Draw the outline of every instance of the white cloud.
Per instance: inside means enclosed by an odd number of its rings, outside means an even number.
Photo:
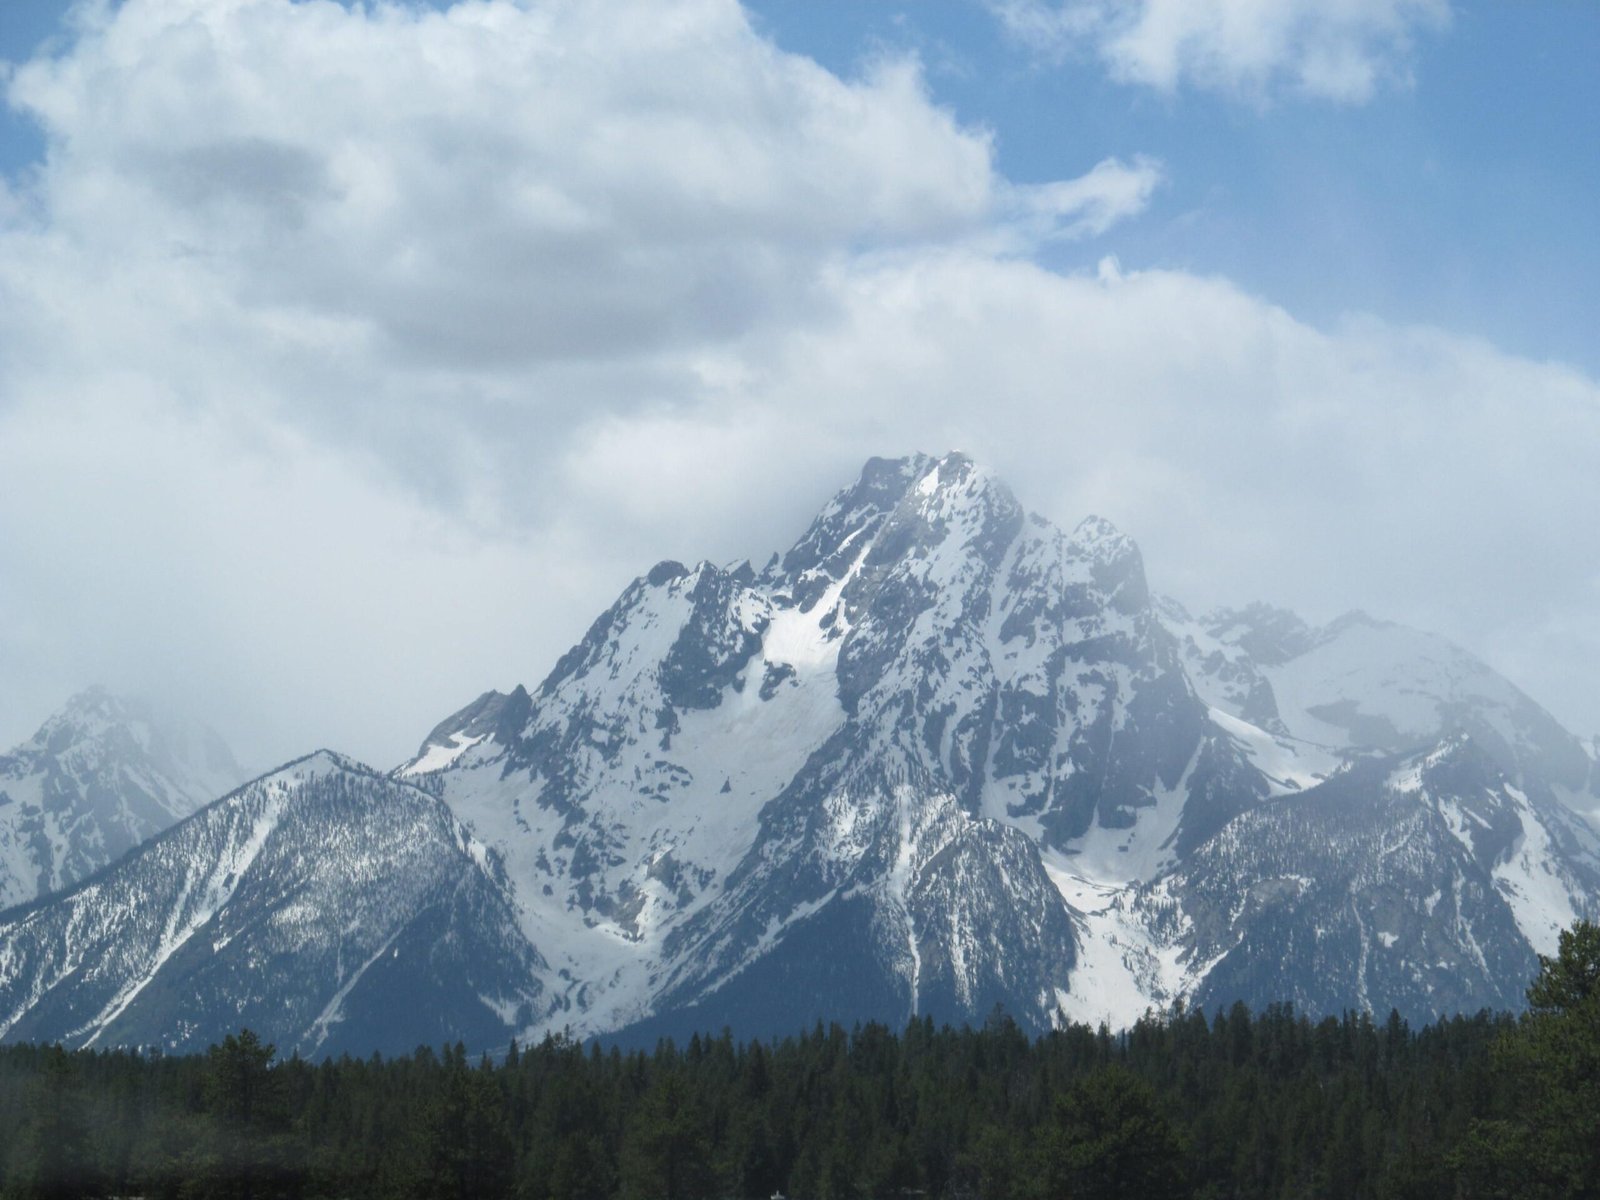
[[[844,307],[833,323],[795,332],[753,366],[745,355],[734,386],[584,456],[584,473],[602,479],[626,473],[651,492],[677,497],[659,520],[707,529],[705,544],[732,552],[740,530],[763,529],[774,544],[866,454],[962,446],[995,466],[1030,505],[1068,524],[1091,510],[1113,518],[1141,541],[1153,583],[1196,606],[1270,599],[1322,620],[1354,606],[1444,632],[1493,659],[1581,732],[1600,722],[1587,682],[1600,668],[1600,639],[1593,619],[1600,530],[1589,517],[1600,496],[1589,459],[1600,438],[1600,386],[1574,369],[1512,357],[1476,340],[1359,317],[1321,331],[1225,281],[1171,271],[1133,271],[1105,263],[1097,274],[1065,275],[957,249],[860,266],[835,280]],[[704,489],[686,485],[681,468],[703,445],[717,446]],[[1531,646],[1553,644],[1558,634],[1564,651],[1541,657]],[[640,447],[672,448],[652,460]]]
[[[1383,83],[1407,83],[1415,35],[1443,28],[1451,17],[1447,0],[1026,0],[986,0],[1010,33],[1045,56],[1060,58],[1087,48],[1099,57],[1116,80],[1171,92],[1184,84],[1261,100],[1281,89],[1335,102],[1358,103],[1368,100]]]
[[[732,0],[458,4],[446,12],[396,5],[355,8],[280,0],[136,0],[81,13],[82,36],[62,55],[18,70],[9,97],[44,126],[51,154],[37,189],[46,224],[34,237],[12,234],[0,280],[35,315],[18,338],[52,361],[70,355],[80,369],[143,369],[209,405],[250,378],[255,398],[408,461],[410,470],[439,477],[438,445],[460,442],[454,418],[553,435],[613,409],[629,409],[682,388],[680,351],[811,318],[832,300],[817,282],[830,259],[853,250],[988,236],[1001,226],[1009,239],[1090,235],[1141,209],[1158,166],[1104,161],[1086,177],[1020,192],[995,173],[988,134],[963,128],[929,100],[914,62],[881,61],[866,78],[847,82],[758,38]],[[250,369],[264,355],[279,363],[269,377]],[[375,360],[406,368],[370,378]]]
[[[735,4],[710,0],[593,4],[464,3],[446,12],[386,5],[366,10],[280,0],[134,0],[103,17],[66,57],[19,70],[10,97],[44,124],[54,149],[46,184],[53,221],[68,228],[85,253],[121,259],[128,227],[137,221],[152,257],[223,264],[232,298],[309,319],[348,321],[419,365],[456,367],[632,353],[692,337],[732,336],[771,313],[804,305],[813,261],[852,239],[920,240],[986,222],[997,188],[987,141],[929,103],[913,63],[885,63],[868,79],[848,84],[755,38]]]
[[[1198,601],[1266,597],[1326,611],[1358,604],[1500,650],[1563,716],[1600,723],[1569,665],[1600,671],[1589,564],[1600,560],[1587,448],[1600,443],[1600,401],[1593,380],[1435,332],[1358,322],[1320,331],[1223,281],[1107,263],[1097,277],[1043,271],[1025,253],[1044,239],[1094,237],[1151,202],[1160,164],[1111,157],[1077,180],[1021,188],[997,174],[987,135],[957,125],[903,61],[845,81],[758,38],[733,3],[463,3],[446,13],[280,0],[130,0],[86,13],[82,39],[17,74],[12,95],[43,123],[51,155],[38,180],[0,214],[0,650],[8,671],[0,728],[19,736],[71,689],[91,681],[187,693],[257,760],[328,742],[388,762],[479,689],[536,681],[628,578],[662,557],[727,559],[780,547],[869,454],[964,447],[995,463],[1031,505],[1064,522],[1096,509],[1141,537],[1156,584]],[[1560,635],[1559,660],[1511,636],[1520,628]]]
[[[1102,235],[1117,223],[1143,211],[1165,176],[1160,163],[1142,155],[1129,165],[1116,158],[1105,159],[1081,178],[1036,185],[1015,186],[1010,189],[1011,209],[1028,245],[1049,240],[1078,238]]]
[[[45,609],[30,672],[53,682],[9,699],[11,727],[33,720],[83,673],[135,676],[130,660],[226,658],[258,614],[220,540],[163,536],[190,509],[232,514],[244,539],[286,555],[308,524],[272,498],[279,479],[322,502],[327,528],[353,544],[369,526],[387,561],[445,571],[408,530],[440,513],[482,545],[543,546],[557,532],[594,542],[577,574],[622,581],[621,556],[695,552],[688,538],[663,548],[613,530],[674,506],[583,471],[584,454],[668,452],[647,440],[654,425],[698,404],[706,375],[837,309],[834,273],[858,254],[1001,238],[1014,254],[1038,238],[1087,236],[1142,208],[1155,164],[1104,162],[1084,178],[1021,193],[995,172],[990,139],[931,102],[914,61],[885,59],[850,81],[762,40],[733,0],[469,1],[448,8],[260,0],[132,0],[77,8],[72,39],[9,75],[6,98],[42,127],[49,157],[19,193],[0,192],[0,408],[15,485],[0,503],[1,554],[23,564],[0,595],[18,630]],[[77,554],[101,559],[93,506],[114,496],[118,519],[134,523],[116,573],[145,579],[109,617],[92,610],[111,601],[71,573]],[[290,633],[304,631],[335,673],[360,676],[367,651],[339,649],[338,604],[278,607],[267,664],[295,660]],[[446,644],[425,632],[432,602],[418,596],[406,638],[420,657],[407,721],[458,697],[434,681]],[[523,672],[532,678],[605,588],[570,609],[543,588]],[[157,596],[176,579],[219,614],[170,622]],[[497,564],[457,567],[456,588],[492,590],[525,573]],[[67,647],[68,611],[104,633]],[[308,578],[345,580],[312,550]],[[237,465],[232,506],[210,499]],[[112,665],[91,673],[88,647]],[[378,738],[376,713],[357,741]],[[351,635],[367,645],[382,625]],[[139,637],[149,619],[165,637]]]

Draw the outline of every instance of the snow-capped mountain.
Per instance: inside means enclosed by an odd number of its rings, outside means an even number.
[[[0,1036],[98,1046],[129,1044],[195,1052],[246,1024],[288,1053],[364,1053],[460,1038],[475,1047],[495,1047],[546,1016],[540,981],[544,963],[519,933],[509,897],[493,860],[434,796],[331,753],[320,752],[267,775],[213,804],[62,895],[0,915]]]
[[[1162,618],[1180,639],[1191,680],[1210,705],[1267,731],[1338,750],[1401,752],[1426,746],[1454,733],[1468,733],[1507,773],[1585,812],[1600,805],[1600,782],[1590,750],[1538,704],[1472,654],[1441,637],[1353,612],[1315,629],[1290,612],[1259,604],[1239,610],[1219,610],[1194,620],[1175,601],[1162,602]]]
[[[1489,668],[1442,640],[1353,616],[1320,631],[1265,607],[1193,621],[1175,603],[1151,601],[1138,548],[1106,522],[1091,517],[1069,534],[1022,510],[1005,486],[961,455],[874,462],[766,569],[664,563],[633,584],[534,694],[489,695],[436,729],[404,772],[424,777],[506,861],[530,940],[557,962],[574,1029],[793,1028],[827,1009],[894,1020],[916,1011],[973,1020],[997,1002],[1036,1028],[1067,1017],[1126,1019],[1181,996],[1403,1007],[1514,1002],[1553,924],[1593,906],[1595,843],[1553,795],[1584,782],[1568,759],[1575,739]],[[1205,898],[1257,886],[1238,862],[1269,859],[1277,814],[1347,813],[1350,790],[1377,804],[1387,785],[1352,759],[1428,747],[1448,736],[1503,774],[1484,781],[1504,825],[1517,810],[1528,826],[1472,867],[1494,927],[1459,922],[1435,932],[1483,967],[1450,990],[1330,973],[1326,988],[1288,961],[1278,979],[1242,967],[1252,945],[1243,926],[1220,928]],[[1370,900],[1369,876],[1345,870],[1337,823],[1318,846],[1358,908]],[[1431,917],[1441,913],[1430,885],[1409,898]],[[1319,909],[1290,909],[1311,937]],[[1229,872],[1200,869],[1237,845]]]
[[[69,886],[238,785],[246,777],[222,739],[206,726],[162,713],[149,703],[117,697],[99,687],[77,694],[28,741],[0,758],[0,909]]]
[[[1212,963],[1193,993],[1197,1003],[1209,1004],[1271,994],[1314,1011],[1396,1007],[1413,1018],[1460,1010],[1520,1008],[1526,983],[1537,970],[1536,953],[1555,954],[1559,930],[1595,913],[1600,890],[1600,838],[1576,813],[1517,787],[1473,738],[1460,734],[1419,755],[1362,761],[1305,794],[1275,800],[1243,815],[1162,881],[1161,893],[1177,901],[1186,926],[1180,939],[1190,960]]]
[[[1122,821],[1185,767],[1152,752],[1185,735],[1196,741],[1203,712],[1148,619],[1136,550],[1097,524],[1070,538],[1026,518],[1007,490],[961,457],[870,463],[858,484],[835,500],[787,555],[764,570],[664,563],[633,584],[533,695],[487,696],[434,732],[404,774],[430,774],[450,805],[503,856],[523,906],[525,932],[558,968],[576,1029],[608,1030],[678,1007],[768,1015],[773,1027],[790,1027],[822,997],[848,987],[860,1012],[896,1020],[928,1007],[956,1016],[1028,993],[1026,1018],[1046,1023],[1068,985],[1075,947],[1072,922],[1019,819],[1039,829]],[[1130,731],[1112,754],[1087,720],[1062,727],[1063,743],[1022,741],[1025,705],[1115,713]],[[1022,913],[1004,964],[989,938],[1005,913]],[[1134,680],[1166,678],[1171,704],[1146,703]],[[1055,779],[1079,772],[1107,781],[1105,787],[1055,788]],[[795,1007],[779,1014],[761,980],[777,978]],[[992,747],[1008,794],[985,795]]]
[[[639,1038],[731,1026],[742,1036],[789,1033],[820,1018],[982,1020],[997,1003],[1031,1029],[1074,1019],[1127,1023],[1151,1005],[1293,1002],[1317,1011],[1397,1007],[1409,1017],[1518,1003],[1535,961],[1565,924],[1600,911],[1600,839],[1577,811],[1593,807],[1594,757],[1540,708],[1478,660],[1438,638],[1353,615],[1320,630],[1266,606],[1193,618],[1174,602],[1152,599],[1137,546],[1105,521],[1090,517],[1069,533],[1025,512],[1002,482],[961,455],[875,461],[767,566],[661,563],[630,585],[534,691],[489,692],[438,725],[387,780],[322,754],[229,796],[65,895],[0,918],[0,999],[6,1036],[197,1045],[246,1018],[285,1046],[399,1049],[458,1035],[475,1045],[558,1030]]]

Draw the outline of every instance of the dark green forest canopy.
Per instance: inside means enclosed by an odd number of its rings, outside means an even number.
[[[879,1198],[1260,1197],[1591,1197],[1600,1194],[1600,929],[1578,925],[1531,986],[1528,1014],[1454,1017],[1419,1028],[1354,1013],[1314,1022],[1286,1008],[1152,1014],[1121,1035],[1077,1025],[1031,1041],[999,1013],[981,1028],[827,1026],[775,1043],[738,1043],[727,1033],[631,1054],[557,1039],[472,1060],[461,1045],[392,1058],[276,1062],[273,1049],[245,1030],[203,1056],[174,1057],[22,1045],[0,1048],[0,1174],[5,1196],[298,1197],[495,1197],[547,1200],[688,1200],[701,1197]]]

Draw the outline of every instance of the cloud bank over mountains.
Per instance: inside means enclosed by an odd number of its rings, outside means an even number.
[[[251,760],[281,760],[342,729],[342,748],[387,763],[448,698],[538,678],[621,583],[665,555],[759,556],[783,543],[864,455],[962,447],[996,465],[1032,506],[1068,522],[1091,510],[1113,517],[1145,546],[1156,586],[1205,601],[1269,598],[1318,614],[1356,604],[1446,633],[1482,652],[1579,729],[1600,728],[1600,708],[1570,678],[1600,670],[1598,534],[1587,449],[1600,443],[1600,388],[1582,373],[1441,332],[1358,317],[1317,329],[1225,279],[1115,262],[1118,225],[1159,214],[1165,166],[1132,146],[1097,146],[1059,182],[1009,180],[998,168],[993,131],[964,125],[934,99],[918,61],[884,56],[846,79],[763,38],[734,2],[459,4],[446,10],[267,0],[133,0],[78,9],[74,35],[12,73],[6,99],[42,127],[48,154],[0,203],[0,652],[15,686],[0,701],[0,726],[19,733],[84,682],[197,697]],[[1443,18],[1434,5],[1341,7],[1373,82],[1398,70],[1409,38]],[[1307,63],[1316,19],[1302,13],[1240,86],[1290,73],[1304,92],[1359,100],[1356,73],[1335,87]],[[1143,80],[1166,88],[1234,62],[1192,31],[1171,71]],[[1039,249],[1067,240],[1083,252],[1081,270],[1047,270]],[[1153,37],[1165,9],[1151,0],[1137,23],[1096,37]]]

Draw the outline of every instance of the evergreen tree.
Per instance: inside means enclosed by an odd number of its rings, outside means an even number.
[[[622,1192],[630,1200],[700,1200],[713,1192],[710,1148],[695,1096],[676,1069],[668,1069],[648,1088],[630,1122],[622,1156]]]
[[[8,1156],[5,1193],[8,1200],[59,1200],[96,1194],[102,1175],[91,1159],[83,1099],[78,1088],[74,1060],[58,1045],[44,1049],[39,1071],[28,1091],[22,1110],[26,1115],[20,1124],[12,1151]]]
[[[1164,1114],[1150,1085],[1122,1066],[1112,1066],[1082,1078],[1057,1103],[1053,1122],[1043,1138],[1040,1177],[1044,1200],[1120,1200],[1129,1196],[1144,1200],[1175,1200],[1185,1194],[1182,1175],[1183,1143]]]
[[[1477,1121],[1455,1156],[1465,1195],[1470,1197],[1589,1198],[1600,1196],[1600,924],[1582,922],[1560,934],[1557,956],[1540,958],[1540,971],[1528,991],[1529,1011],[1495,1048],[1495,1063],[1511,1087],[1512,1102],[1494,1116]]]
[[[253,1031],[246,1029],[207,1049],[203,1084],[204,1110],[209,1119],[187,1169],[194,1173],[184,1189],[185,1195],[211,1200],[251,1200],[292,1194],[295,1173],[286,1150],[287,1110],[281,1075],[271,1066],[276,1047],[263,1043]]]

